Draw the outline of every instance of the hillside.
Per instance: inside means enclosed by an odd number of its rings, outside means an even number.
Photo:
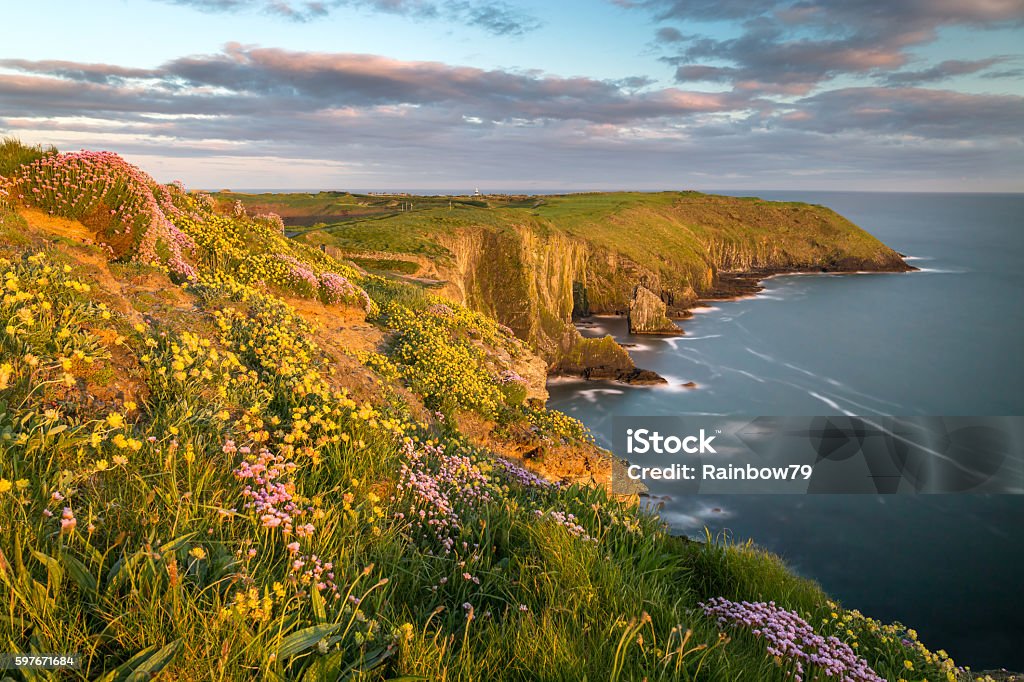
[[[8,142],[0,147],[0,504],[0,636],[4,652],[81,652],[82,667],[60,679],[105,680],[504,680],[958,679],[964,675],[942,652],[932,653],[902,624],[885,625],[834,603],[817,587],[752,545],[676,538],[633,496],[618,500],[606,490],[614,459],[596,447],[581,423],[543,407],[545,364],[504,325],[424,286],[367,273],[284,236],[282,220],[173,185],[163,186],[111,153],[63,154]],[[576,239],[552,232],[544,239]]]
[[[633,331],[644,333],[680,333],[669,319],[683,319],[698,299],[750,292],[760,277],[779,272],[904,271],[910,269],[895,252],[829,208],[809,204],[707,195],[694,192],[606,193],[528,197],[484,197],[470,203],[435,197],[405,197],[403,212],[320,225],[296,235],[300,241],[319,246],[377,272],[434,279],[445,295],[506,324],[548,362],[551,373],[648,381],[650,377],[636,373],[626,353],[609,340],[583,340],[571,326],[572,317],[594,313],[630,314]],[[312,202],[316,195],[259,196],[245,198],[266,208]]]

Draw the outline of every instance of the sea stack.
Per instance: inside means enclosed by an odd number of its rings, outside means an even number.
[[[666,304],[659,296],[642,285],[637,285],[634,289],[628,312],[629,331],[634,334],[650,334],[673,335],[683,334],[682,330],[669,319],[666,314]]]

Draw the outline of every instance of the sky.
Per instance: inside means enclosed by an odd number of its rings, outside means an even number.
[[[1024,0],[470,0],[35,0],[4,3],[4,40],[0,45],[0,133],[66,150],[103,149],[118,152],[162,181],[180,180],[194,188],[417,190],[760,189],[1024,192]]]

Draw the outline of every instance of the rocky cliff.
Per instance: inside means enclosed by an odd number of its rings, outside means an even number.
[[[534,348],[548,363],[551,373],[620,380],[632,383],[660,383],[661,379],[652,373],[637,369],[627,352],[611,339],[584,339],[572,325],[573,313],[589,307],[584,298],[588,291],[587,280],[589,252],[586,243],[557,233],[545,234],[526,225],[515,225],[503,230],[468,228],[437,236],[437,240],[452,256],[437,268],[445,283],[444,292],[450,297],[499,320]]]
[[[660,297],[642,285],[636,285],[628,313],[628,324],[630,333],[637,334],[679,334],[683,331],[669,319],[666,314],[667,307]]]
[[[679,333],[670,318],[683,318],[700,297],[748,292],[763,276],[783,272],[904,271],[910,269],[896,252],[830,209],[808,204],[706,195],[691,192],[629,193],[571,195],[540,198],[527,209],[500,205],[451,212],[430,211],[374,222],[373,242],[378,245],[393,229],[396,240],[435,243],[443,255],[430,258],[431,266],[418,273],[443,281],[444,294],[501,321],[539,352],[554,373],[645,381],[653,378],[638,372],[625,350],[609,339],[583,339],[572,325],[573,318],[588,314],[630,314],[632,330],[642,333]],[[351,248],[355,231],[344,233],[345,243]],[[329,243],[333,233],[328,229],[317,238]]]

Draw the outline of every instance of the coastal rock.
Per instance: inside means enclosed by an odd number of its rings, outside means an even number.
[[[575,338],[569,337],[564,341],[566,349],[557,362],[549,365],[549,373],[555,375],[580,376],[589,379],[613,380],[636,385],[647,385],[668,383],[664,378],[652,371],[637,368],[629,354],[610,336],[599,338],[581,338],[577,332]]]
[[[618,378],[619,380],[632,385],[653,385],[668,384],[667,380],[651,370],[646,370],[637,368],[631,372]]]
[[[682,332],[666,315],[667,305],[656,294],[642,285],[637,285],[634,290],[628,313],[629,331],[635,334],[681,334]]]

